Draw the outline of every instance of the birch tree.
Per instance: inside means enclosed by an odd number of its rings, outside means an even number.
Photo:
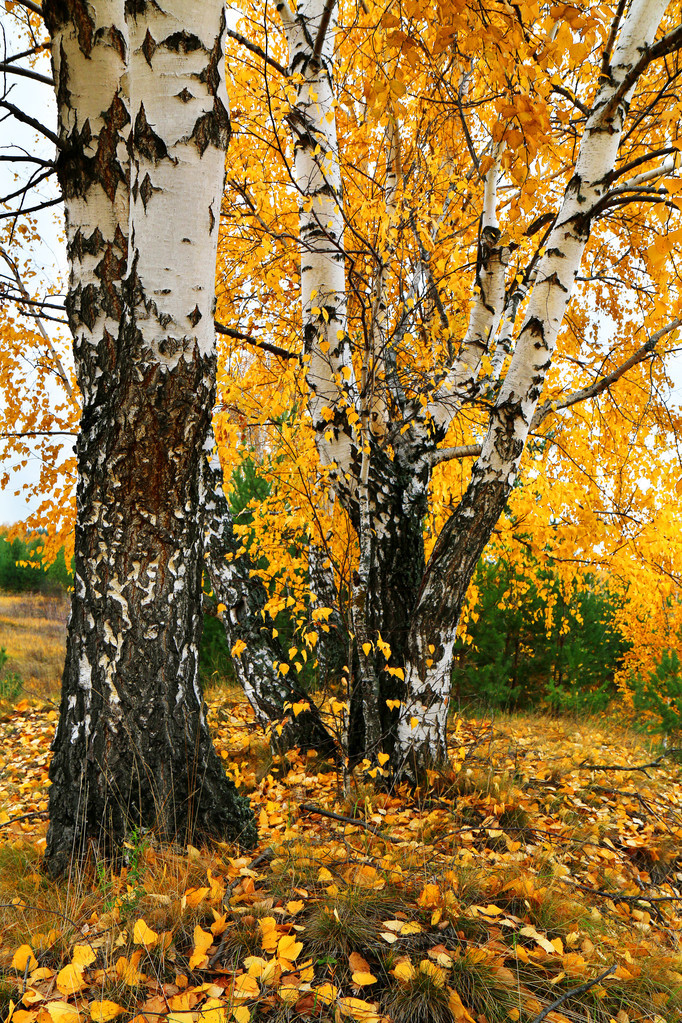
[[[263,201],[259,175],[237,157],[230,175],[234,250],[247,223],[292,284],[268,282],[258,319],[240,289],[221,294],[220,319],[231,319],[234,338],[302,359],[309,421],[319,458],[357,535],[354,569],[347,575],[356,655],[351,703],[361,710],[360,755],[391,754],[394,770],[415,777],[446,760],[446,733],[454,639],[471,576],[518,479],[529,436],[545,436],[560,411],[596,399],[672,339],[680,320],[676,276],[666,302],[648,298],[640,309],[649,338],[642,346],[632,332],[623,358],[605,373],[592,352],[590,384],[572,388],[565,360],[554,374],[556,347],[577,291],[582,302],[605,308],[602,284],[596,283],[591,299],[584,262],[591,235],[599,224],[589,259],[603,267],[611,243],[616,278],[637,297],[638,264],[652,280],[652,259],[640,242],[653,204],[671,235],[677,218],[675,165],[677,126],[670,117],[654,142],[642,134],[676,77],[682,30],[663,0],[594,11],[576,4],[565,21],[549,8],[455,7],[441,3],[439,23],[428,23],[414,4],[400,13],[351,12],[320,0],[306,0],[295,7],[279,3],[280,26],[266,22],[264,35],[249,19],[234,36],[236,54],[246,54],[266,75],[271,132],[258,126],[251,85],[236,99],[246,136],[260,134],[286,172],[278,198],[288,212],[287,194],[297,197],[296,218]],[[425,555],[425,529],[436,467],[466,461],[461,490]],[[293,232],[298,237],[300,284],[283,251]],[[284,298],[288,287],[300,287],[300,320],[294,324]],[[455,250],[466,265],[454,281],[443,273]],[[581,66],[571,66],[572,47],[585,55]],[[236,268],[237,256],[225,248],[224,265]],[[573,88],[563,85],[559,71],[570,68]],[[379,42],[363,50],[368,34]]]
[[[160,837],[185,841],[213,835],[251,844],[256,834],[248,802],[237,794],[212,746],[198,679],[205,489],[202,463],[215,389],[214,276],[225,154],[230,128],[224,79],[225,14],[220,2],[153,4],[108,0],[97,5],[46,1],[43,12],[50,36],[59,121],[57,171],[64,199],[70,277],[67,303],[82,410],[77,449],[78,479],[74,585],[60,713],[50,777],[50,820],[45,861],[50,874],[62,873],[75,855],[113,853],[130,828],[155,828]]]

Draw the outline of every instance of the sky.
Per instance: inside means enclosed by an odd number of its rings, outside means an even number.
[[[47,286],[52,286],[63,280],[66,261],[64,245],[60,237],[63,214],[60,205],[40,213],[41,245],[31,247],[31,261],[38,278]],[[54,93],[49,86],[16,76],[5,75],[2,81],[10,91],[8,99],[18,107],[29,112],[52,130],[56,130],[57,117]],[[16,153],[21,147],[28,153],[50,159],[54,157],[54,146],[32,128],[11,117],[0,124],[0,154]],[[39,497],[28,503],[23,494],[14,495],[25,482],[34,482],[38,477],[38,463],[36,459],[20,472],[12,475],[9,486],[0,490],[0,524],[19,521],[38,505]],[[0,10],[0,51],[3,61],[7,56],[25,50],[30,43],[26,36],[17,32],[16,19],[6,12],[3,6]],[[18,165],[0,162],[0,196],[13,191],[25,180],[28,164],[21,169],[22,181],[16,182],[14,175]],[[30,194],[37,199],[32,199],[30,205],[57,195],[57,185],[54,178],[41,184]],[[49,56],[46,52],[35,69],[46,75],[51,75]],[[18,66],[29,67],[27,60],[17,61]],[[7,269],[3,262],[0,272],[4,273]],[[46,321],[48,331],[54,328]]]

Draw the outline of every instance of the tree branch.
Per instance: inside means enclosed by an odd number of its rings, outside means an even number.
[[[427,453],[425,460],[429,465],[434,466],[449,460],[462,459],[470,457],[478,457],[481,452],[481,444],[466,445],[444,448]]]
[[[14,75],[28,78],[54,87],[54,80],[51,78],[26,68],[19,67],[15,67],[9,62],[0,62],[0,73],[9,73]]]
[[[607,121],[650,63],[654,60],[674,52],[682,46],[682,24],[678,26],[644,51],[640,58],[631,70],[625,77],[604,108],[601,115]]]
[[[241,340],[252,346],[271,353],[285,360],[295,360],[300,361],[300,356],[281,347],[264,341],[259,341],[240,331],[232,328],[227,327],[217,321],[214,321],[215,330],[220,334]]]
[[[610,975],[616,970],[617,965],[613,964],[604,972],[592,980],[565,992],[557,998],[533,1019],[532,1023],[541,1023],[548,1015],[552,1011],[569,998],[586,992]]]
[[[552,92],[559,94],[570,101],[584,116],[588,116],[590,112],[588,108],[574,95],[567,89],[562,86],[552,83]]]
[[[0,214],[0,219],[4,219],[21,216],[37,212],[49,207],[59,204],[63,202],[62,196],[49,200],[36,206],[26,209],[20,209]]]
[[[241,45],[260,58],[283,76],[288,78],[288,72],[278,61],[271,57],[259,46],[255,44],[239,33],[227,27],[227,34]]]
[[[677,318],[658,331],[628,359],[613,371],[587,387],[577,390],[561,401],[551,401],[543,403],[537,410],[531,423],[530,430],[535,431],[550,413],[563,410],[583,401],[597,396],[606,390],[629,370],[651,355],[659,341],[682,324],[682,318]]]
[[[0,107],[4,108],[18,120],[31,126],[41,133],[47,138],[54,143],[57,148],[61,148],[61,143],[57,135],[37,120],[24,112],[18,107],[6,100],[0,98]]]
[[[37,14],[41,17],[44,17],[42,9],[39,5],[35,3],[30,0],[15,0],[19,5]]]
[[[319,58],[321,53],[331,16],[336,0],[327,0],[322,15],[313,47],[314,57]]]

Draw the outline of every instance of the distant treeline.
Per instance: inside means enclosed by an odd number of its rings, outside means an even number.
[[[54,562],[45,568],[43,560],[44,534],[37,533],[8,540],[6,531],[0,531],[0,590],[17,593],[24,592],[55,594],[65,592],[72,583],[72,574],[65,561],[64,548],[60,550]]]

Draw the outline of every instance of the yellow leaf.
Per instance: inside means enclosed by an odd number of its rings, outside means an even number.
[[[308,701],[299,701],[301,702],[294,703],[292,707],[295,718],[302,712],[310,709],[310,705]]]
[[[317,1001],[323,1004],[332,1004],[336,999],[338,995],[338,988],[330,983],[325,983],[316,988],[312,989]]]
[[[458,993],[452,988],[449,993],[448,1005],[456,1021],[464,1021],[464,1023],[475,1023],[475,1019],[468,1011],[463,1004]]]
[[[420,963],[420,972],[428,976],[438,988],[442,988],[444,986],[446,976],[445,971],[434,963],[428,960],[422,960]]]
[[[298,956],[303,948],[302,942],[297,942],[294,936],[288,935],[282,937],[279,941],[277,948],[277,953],[278,957],[293,963]]]
[[[273,917],[265,917],[260,920],[259,924],[262,936],[262,947],[266,952],[273,953],[277,947],[278,935],[276,922]]]
[[[260,989],[256,979],[247,974],[243,974],[235,979],[233,991],[234,998],[248,999],[255,998],[260,994]]]
[[[123,1007],[112,1001],[102,1000],[104,1001],[94,1001],[89,1004],[90,1013],[92,1020],[96,1023],[106,1023],[126,1011]]]
[[[391,710],[398,710],[401,705],[401,701],[397,699],[391,700],[385,700],[387,707]]]
[[[377,978],[368,972],[354,972],[352,975],[352,982],[358,987],[369,986],[377,982]]]
[[[401,937],[408,936],[413,934],[417,934],[422,932],[422,928],[420,924],[416,922],[406,922],[400,931]]]
[[[361,1023],[378,1023],[380,1018],[376,1010],[372,1004],[357,998],[348,997],[338,998],[337,1004],[340,1011],[343,1015],[347,1015]]]
[[[231,649],[231,653],[233,657],[239,657],[243,653],[246,648],[246,643],[241,639],[237,639],[232,648]]]
[[[141,917],[134,925],[133,938],[134,943],[142,945],[147,948],[151,948],[156,942],[158,938],[158,934],[151,929]]]
[[[245,1006],[239,1006],[234,1008],[232,1012],[233,1017],[237,1023],[250,1023],[251,1014],[250,1009]]]
[[[202,968],[206,966],[208,962],[207,950],[213,942],[213,933],[204,931],[198,924],[194,930],[194,936],[195,948],[189,960],[189,969]]]
[[[379,763],[382,767],[390,758],[390,755],[386,753],[379,753],[377,757]]]
[[[71,959],[72,964],[80,968],[84,968],[92,964],[96,958],[96,954],[94,950],[90,945],[82,944],[78,944],[74,946]]]
[[[328,881],[332,881],[333,877],[330,871],[325,867],[321,867],[318,872],[317,879],[318,882]]]
[[[190,908],[194,908],[199,905],[210,892],[210,887],[202,887],[200,888],[191,888],[186,890],[182,898],[181,903],[182,908],[189,906]]]
[[[277,992],[280,998],[285,1004],[294,1005],[298,1000],[301,993],[298,984],[288,981],[280,986]]]
[[[301,899],[296,901],[290,901],[286,903],[286,908],[288,913],[295,915],[299,913],[304,907],[304,903]]]
[[[69,996],[79,992],[86,986],[83,976],[83,972],[81,968],[70,963],[57,974],[56,983],[57,988],[62,995]]]
[[[372,648],[372,644],[368,642],[367,642],[362,645],[362,649],[366,657],[367,656],[368,656]]]
[[[11,964],[13,968],[23,974],[26,969],[27,962],[29,962],[29,973],[38,968],[37,961],[30,946],[26,944],[20,946],[14,954]]]
[[[52,1019],[52,1023],[77,1023],[80,1017],[76,1007],[64,1001],[57,1000],[46,1003],[45,1008],[41,1012],[45,1011],[49,1014],[48,1019]]]
[[[410,961],[402,961],[391,971],[396,979],[403,982],[411,982],[416,976],[416,970]]]

